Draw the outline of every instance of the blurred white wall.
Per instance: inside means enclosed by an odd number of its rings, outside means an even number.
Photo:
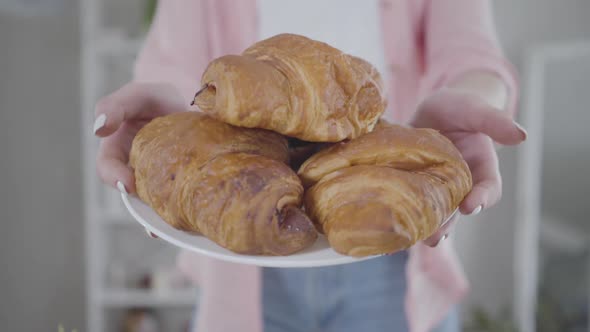
[[[57,331],[58,323],[63,323],[64,327],[84,329],[83,230],[81,189],[78,66],[79,61],[76,1],[68,0],[65,12],[43,17],[14,17],[0,11],[0,221],[0,331]]]
[[[0,321],[3,330],[24,331],[52,331],[61,321],[66,327],[84,329],[83,238],[80,156],[78,46],[77,1],[68,0],[68,10],[56,17],[36,18],[14,18],[0,13],[0,164],[0,221],[3,225],[0,243]],[[516,158],[514,149],[505,149],[500,152],[505,185],[503,203],[476,218],[464,219],[456,233],[457,246],[473,286],[468,305],[478,304],[494,310],[511,301],[514,198]],[[511,60],[522,68],[524,53],[529,46],[546,41],[567,40],[590,36],[590,25],[586,21],[590,8],[590,0],[494,0],[500,37]]]

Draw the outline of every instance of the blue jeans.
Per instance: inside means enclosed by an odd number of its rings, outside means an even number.
[[[388,331],[403,332],[408,330],[404,307],[404,300],[406,287],[405,268],[408,257],[407,253],[403,252],[394,255],[381,257],[353,264],[316,268],[299,268],[289,269],[263,268],[263,312],[265,332],[313,332],[317,331],[328,332],[381,332]],[[460,332],[457,312],[455,311],[434,331],[439,332]]]

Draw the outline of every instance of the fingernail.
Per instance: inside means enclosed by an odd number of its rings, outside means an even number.
[[[470,216],[474,216],[478,214],[482,211],[482,205],[480,205],[476,207],[473,211],[466,215]]]
[[[448,238],[448,234],[444,234],[435,245],[434,247],[436,247],[442,242]]]
[[[93,131],[96,135],[96,132],[104,126],[106,122],[106,115],[104,114],[100,114],[95,120],[93,128]]]
[[[125,187],[125,186],[121,181],[117,181],[116,186],[117,188],[121,193],[128,194],[128,192]]]
[[[523,141],[527,139],[528,134],[526,130],[518,123],[515,121],[513,121],[514,124],[517,129],[518,129],[522,136]]]
[[[151,232],[146,228],[145,229],[146,232],[150,238],[156,239],[159,237],[157,236]]]

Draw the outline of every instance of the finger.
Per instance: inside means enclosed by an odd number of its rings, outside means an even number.
[[[133,172],[131,168],[117,159],[107,158],[97,159],[97,171],[103,182],[122,191],[123,190],[129,193],[135,193],[135,182]],[[121,182],[125,188],[117,188],[117,182]]]
[[[474,109],[470,112],[467,110],[461,110],[459,117],[464,121],[456,121],[462,131],[480,132],[485,134],[497,142],[504,145],[516,145],[526,140],[527,134],[525,130],[518,124],[511,119],[506,113],[488,106],[484,106],[478,109]]]
[[[488,208],[496,204],[501,199],[502,185],[497,155],[494,151],[493,145],[487,137],[481,137],[484,135],[479,135],[471,138],[471,140],[480,140],[483,142],[476,144],[478,147],[477,151],[473,150],[465,150],[463,155],[471,171],[473,182],[473,188],[460,205],[460,212],[465,215],[471,215],[479,212],[484,208]]]
[[[422,242],[431,247],[435,247],[449,235],[453,227],[457,222],[459,218],[459,214],[454,214],[452,218],[450,219],[442,226],[431,236]]]
[[[151,232],[146,228],[145,230],[147,234],[150,238],[156,239],[160,238],[158,236]]]
[[[143,120],[170,113],[185,110],[186,108],[179,94],[171,85],[151,83],[138,83],[134,82],[126,85],[112,94],[105,97],[98,102],[95,111],[95,116],[94,131],[97,136],[104,137],[110,135],[117,130],[124,121],[129,120]]]
[[[124,123],[121,129],[112,135],[102,139],[98,151],[96,164],[98,173],[102,180],[110,186],[116,187],[117,181],[121,181],[128,192],[135,192],[135,183],[132,170],[128,165],[129,153],[134,132],[131,126]]]
[[[518,144],[525,140],[527,136],[526,131],[505,112],[489,105],[481,99],[473,96],[457,93],[450,94],[449,93],[436,96],[425,102],[420,113],[414,121],[416,126],[433,128],[445,132],[463,131],[484,133],[500,144],[507,145],[513,145]]]
[[[464,215],[469,216],[473,216],[479,214],[484,208],[488,208],[496,204],[498,200],[491,198],[490,192],[496,184],[485,182],[474,186],[470,193],[466,197],[463,201],[460,206],[460,212]]]

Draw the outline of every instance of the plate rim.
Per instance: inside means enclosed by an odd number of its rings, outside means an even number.
[[[297,253],[287,256],[266,256],[244,255],[232,252],[232,255],[225,254],[207,250],[199,247],[186,245],[184,241],[178,240],[168,234],[157,229],[142,217],[140,213],[136,211],[129,197],[131,194],[121,192],[121,198],[126,208],[133,218],[148,231],[151,232],[163,240],[179,248],[200,254],[204,256],[232,263],[252,265],[262,267],[289,268],[323,267],[347,264],[359,262],[379,257],[384,255],[380,255],[361,257],[355,257],[343,255],[335,252],[339,256],[332,259],[320,260],[315,261],[311,260],[295,260],[283,259],[286,257],[291,257]],[[210,241],[221,248],[226,249],[209,240]],[[135,199],[141,200],[133,194]]]

